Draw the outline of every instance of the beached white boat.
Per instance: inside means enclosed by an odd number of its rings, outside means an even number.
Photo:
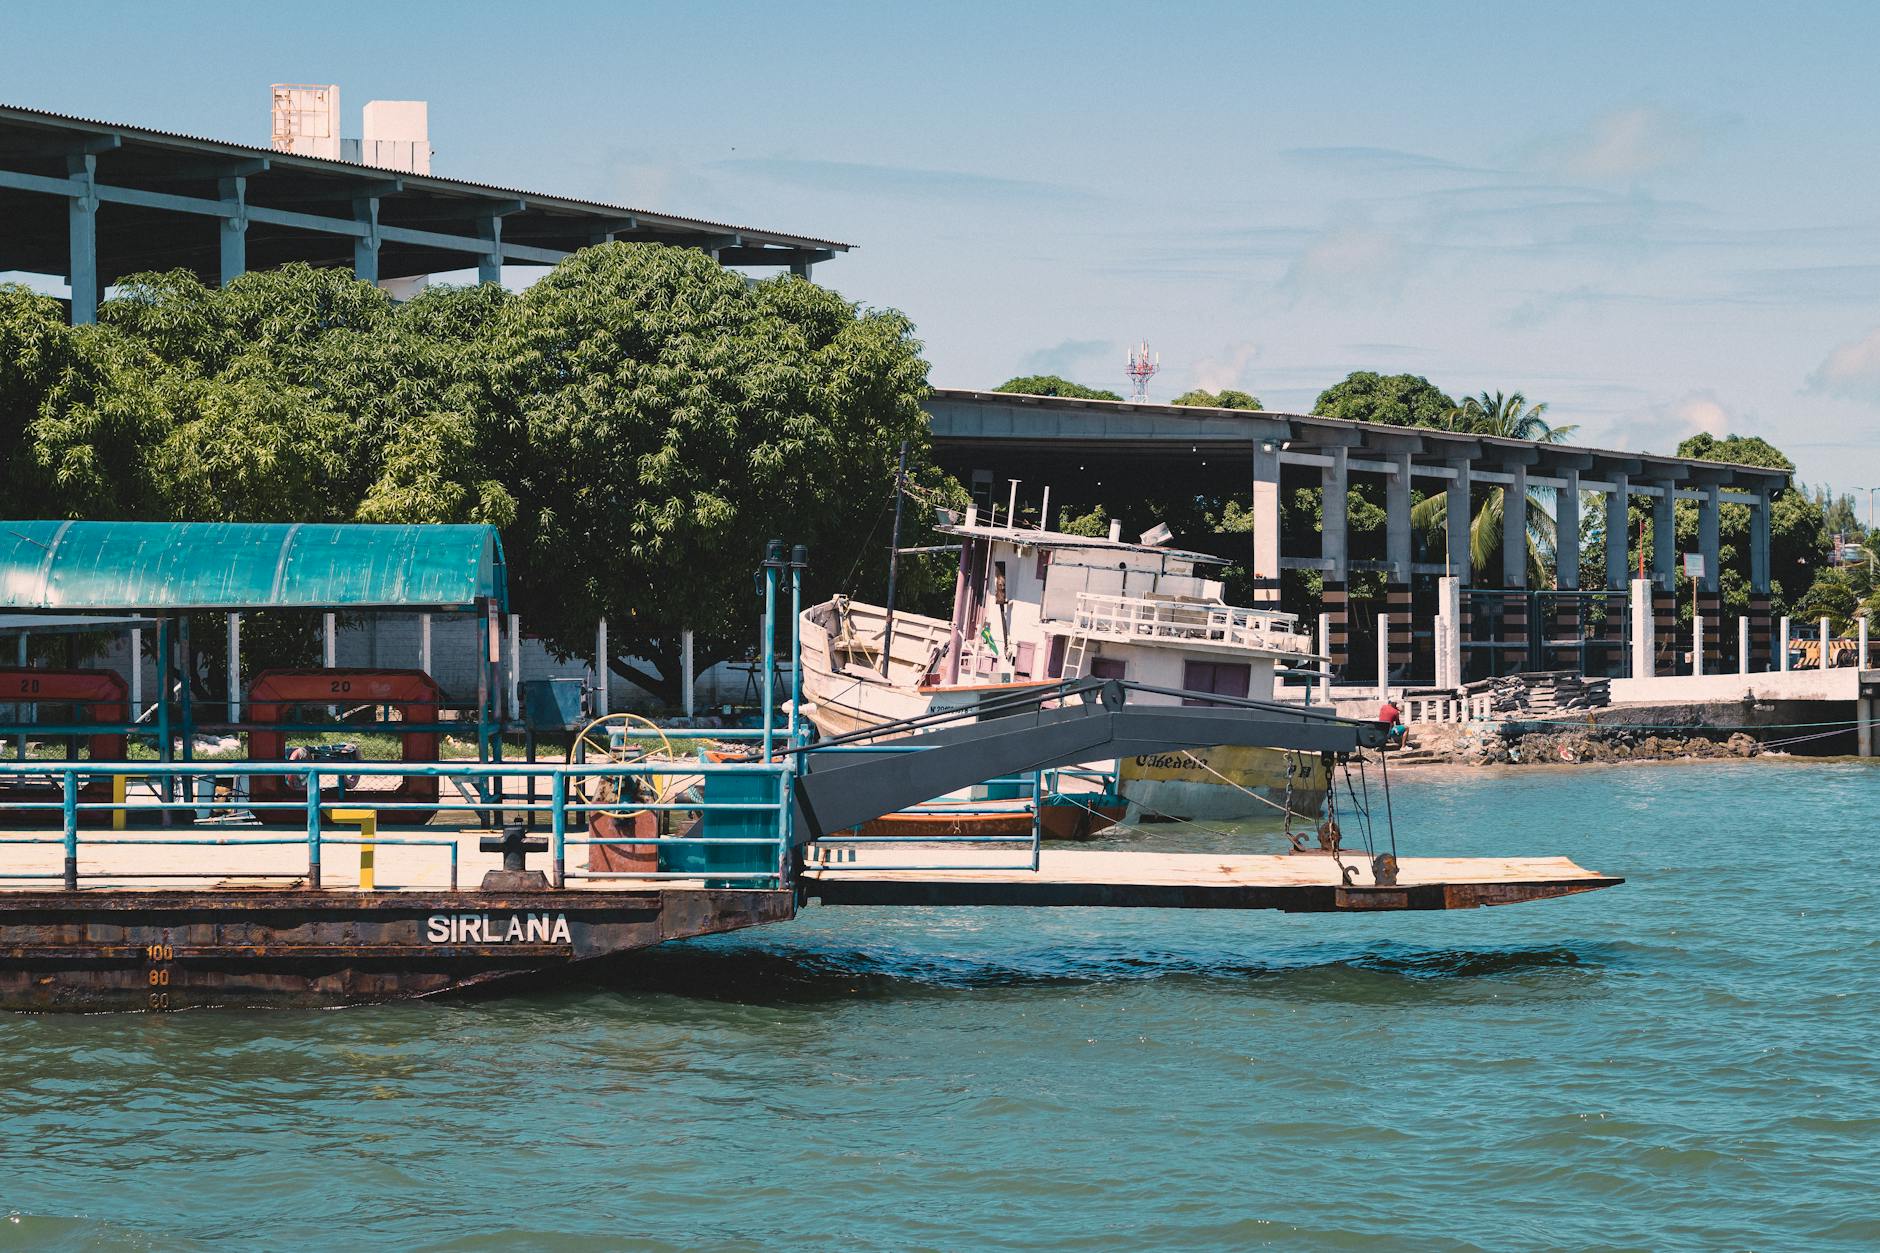
[[[1273,699],[1277,666],[1313,663],[1310,643],[1293,614],[1225,605],[1222,584],[1206,575],[1221,559],[1159,545],[1041,530],[981,523],[971,510],[964,522],[936,528],[962,544],[952,620],[895,612],[839,597],[811,607],[801,615],[804,713],[826,736],[854,733],[940,709],[970,706],[992,695],[1084,676],[1121,678],[1169,690],[1160,701],[1205,704],[1210,696]],[[1297,815],[1317,815],[1327,786],[1323,764],[1314,755],[1242,748],[1155,755],[1116,762],[1120,786],[1134,817],[1224,820],[1275,814],[1288,805]]]

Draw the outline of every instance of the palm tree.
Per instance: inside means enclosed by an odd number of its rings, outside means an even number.
[[[1522,393],[1486,392],[1466,398],[1450,418],[1449,429],[1457,432],[1549,443],[1565,443],[1577,430],[1577,424],[1552,425],[1545,421],[1546,403],[1529,404]],[[1527,557],[1530,586],[1539,586],[1544,578],[1546,561],[1556,552],[1555,519],[1551,508],[1554,491],[1529,488],[1527,511]],[[1506,489],[1498,486],[1486,494],[1470,525],[1470,562],[1475,573],[1485,572],[1501,539]],[[1447,492],[1433,494],[1414,506],[1412,524],[1435,537],[1446,530]]]

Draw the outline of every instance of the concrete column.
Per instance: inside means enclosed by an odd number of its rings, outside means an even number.
[[[1792,619],[1785,615],[1780,618],[1778,636],[1776,643],[1778,672],[1786,672],[1790,669],[1789,646],[1791,635]]]
[[[610,711],[610,657],[607,622],[604,616],[598,620],[596,631],[595,657],[596,693],[596,715],[607,715]]]
[[[1461,581],[1457,577],[1448,576],[1440,579],[1438,585],[1438,615],[1444,626],[1444,635],[1439,641],[1437,686],[1444,689],[1459,687],[1463,680],[1461,616]]]
[[[1378,613],[1376,624],[1376,647],[1378,674],[1378,684],[1380,701],[1388,699],[1390,687],[1390,615],[1386,613]]]
[[[1700,584],[1701,590],[1708,593],[1720,592],[1720,486],[1714,483],[1706,486],[1706,496],[1699,503],[1699,549],[1704,567]]]
[[[322,618],[323,658],[324,668],[332,669],[337,667],[337,637],[336,614],[328,611]]]
[[[1446,492],[1446,560],[1449,576],[1459,578],[1461,587],[1469,586],[1472,580],[1469,531],[1473,515],[1471,509],[1472,461],[1460,458],[1449,462],[1449,468],[1455,473]]]
[[[1635,580],[1630,584],[1631,648],[1631,676],[1637,678],[1655,677],[1655,647],[1653,605],[1654,584],[1649,580]]]
[[[426,674],[432,673],[433,652],[432,647],[432,615],[428,613],[419,614],[419,668]]]
[[[379,199],[375,197],[363,197],[353,200],[355,219],[367,227],[366,235],[354,239],[354,276],[362,281],[376,283],[379,277]]]
[[[95,185],[96,157],[92,153],[68,158],[68,173],[75,186],[75,193],[68,198],[69,263],[68,276],[71,292],[71,325],[95,324],[101,289],[96,247],[96,221],[98,202]]]
[[[1331,701],[1330,688],[1331,684],[1330,655],[1330,614],[1321,611],[1318,622],[1318,642],[1316,650],[1320,657],[1319,666],[1319,690],[1320,700],[1329,705]]]
[[[809,280],[812,276],[812,263],[801,259],[790,262],[790,271],[793,275]]]
[[[1870,623],[1868,615],[1863,614],[1858,617],[1858,646],[1857,669],[1863,672],[1870,668]]]
[[[1556,588],[1562,590],[1578,590],[1581,584],[1580,571],[1581,546],[1580,541],[1580,471],[1575,467],[1560,472],[1565,484],[1557,492],[1555,512],[1556,532]]]
[[[1750,661],[1751,639],[1750,620],[1746,617],[1738,618],[1738,654],[1739,674],[1750,674]]]
[[[1830,647],[1831,635],[1829,618],[1824,616],[1819,621],[1819,668],[1825,671],[1831,668]]]
[[[1861,694],[1856,701],[1857,739],[1857,755],[1863,758],[1871,758],[1875,756],[1875,719],[1880,710],[1880,701]]]
[[[694,632],[687,628],[682,631],[681,654],[683,701],[684,716],[689,720],[695,716],[695,693],[696,679],[694,655]]]
[[[1281,480],[1280,449],[1274,440],[1256,440],[1253,446],[1252,471],[1252,599],[1256,606],[1277,604],[1280,598],[1281,580]]]
[[[1413,539],[1411,527],[1412,457],[1410,453],[1398,453],[1391,458],[1397,472],[1386,479],[1386,555],[1390,566],[1389,581],[1408,585],[1411,578]]]
[[[519,614],[513,612],[507,615],[508,667],[508,679],[507,690],[509,715],[512,720],[520,720],[521,639]]]
[[[1705,616],[1700,613],[1694,613],[1692,621],[1692,675],[1701,677],[1705,672],[1705,656],[1704,652],[1705,636]]]
[[[1330,622],[1328,654],[1334,667],[1343,667],[1349,662],[1348,603],[1349,572],[1347,538],[1348,500],[1348,453],[1344,446],[1331,449],[1331,464],[1322,469],[1322,535],[1321,556],[1329,564],[1322,574],[1322,604]]]
[[[1661,493],[1653,499],[1653,515],[1652,570],[1654,580],[1660,588],[1669,591],[1675,589],[1675,560],[1676,548],[1675,525],[1675,483],[1667,480],[1656,484]]]
[[[220,241],[220,283],[224,287],[245,272],[245,238],[248,225],[245,201],[246,177],[219,179],[219,189],[224,205],[234,210],[233,216],[221,218]]]
[[[1771,592],[1771,520],[1772,500],[1768,494],[1763,494],[1750,505],[1750,585],[1752,593],[1766,595]]]
[[[478,283],[500,283],[502,262],[501,239],[502,217],[490,215],[478,220],[479,235],[485,242],[487,250],[478,259]]]
[[[1527,588],[1527,468],[1524,464],[1512,467],[1513,482],[1504,487],[1504,500],[1502,544],[1503,552],[1502,586],[1509,588]]]
[[[227,718],[230,723],[240,722],[241,713],[241,690],[240,667],[241,641],[241,615],[231,611],[227,616]]]
[[[1626,587],[1631,576],[1629,557],[1630,529],[1628,476],[1621,473],[1612,474],[1613,489],[1606,498],[1606,586],[1611,589],[1622,589]]]

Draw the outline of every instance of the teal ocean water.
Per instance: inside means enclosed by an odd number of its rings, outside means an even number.
[[[1875,884],[1880,772],[1871,763],[1760,763],[1400,777],[1395,811],[1404,853],[1563,853],[1630,882],[1581,899],[1453,914],[1329,917],[1156,912],[811,910],[793,925],[654,951],[613,978],[490,1000],[312,1012],[0,1018],[0,1249],[1135,1247],[1804,1249],[1880,1247],[1880,921]],[[1221,846],[1273,849],[1272,835],[1249,831]]]

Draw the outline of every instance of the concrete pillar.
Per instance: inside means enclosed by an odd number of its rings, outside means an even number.
[[[1561,471],[1563,486],[1557,490],[1555,511],[1556,533],[1555,578],[1556,588],[1560,590],[1578,590],[1581,585],[1580,561],[1581,557],[1580,531],[1581,523],[1580,472],[1576,467]]]
[[[1770,513],[1772,501],[1769,495],[1761,494],[1749,505],[1750,523],[1749,547],[1750,585],[1748,604],[1748,616],[1751,623],[1751,672],[1767,672],[1779,669],[1772,629]]]
[[[1656,677],[1653,601],[1654,584],[1649,580],[1634,579],[1630,584],[1631,648],[1631,676],[1635,678]]]
[[[99,204],[95,188],[96,158],[92,153],[68,158],[68,173],[74,185],[74,193],[68,199],[68,223],[69,245],[68,277],[71,291],[71,325],[95,324],[101,288],[96,247],[96,217]]]
[[[1628,559],[1630,539],[1629,490],[1629,477],[1621,472],[1612,474],[1613,489],[1606,498],[1606,586],[1611,589],[1625,589],[1631,576],[1631,567]]]
[[[1318,641],[1316,651],[1320,655],[1318,684],[1320,700],[1329,705],[1331,701],[1330,689],[1331,685],[1330,638],[1331,628],[1331,614],[1321,611],[1318,622]]]
[[[1704,653],[1705,633],[1705,619],[1703,614],[1694,612],[1692,622],[1692,675],[1701,677],[1705,672],[1705,657]]]
[[[1706,486],[1705,496],[1699,503],[1699,549],[1704,571],[1700,577],[1700,590],[1714,594],[1720,591],[1720,486],[1713,483]]]
[[[1527,524],[1528,520],[1527,469],[1526,465],[1517,465],[1512,468],[1513,481],[1504,487],[1502,550],[1502,586],[1508,588],[1527,588]]]
[[[428,613],[419,614],[419,667],[425,674],[431,674],[433,657],[432,640],[432,615]]]
[[[1831,668],[1830,644],[1831,638],[1830,619],[1825,616],[1819,619],[1819,668],[1825,671]]]
[[[1279,446],[1275,440],[1256,440],[1253,446],[1252,469],[1252,599],[1255,606],[1276,605],[1280,599],[1281,579],[1281,471]]]
[[[1391,456],[1397,471],[1386,482],[1387,559],[1390,565],[1386,586],[1386,604],[1388,628],[1379,638],[1389,645],[1379,653],[1407,682],[1413,661],[1412,577],[1413,533],[1411,527],[1412,455],[1404,451]]]
[[[331,611],[322,615],[323,661],[324,668],[332,669],[337,667],[337,637],[336,614]]]
[[[234,211],[233,215],[221,219],[220,232],[220,283],[224,287],[245,272],[245,238],[248,225],[245,201],[246,177],[219,179],[219,188],[223,204]]]
[[[240,722],[241,713],[241,690],[240,665],[241,643],[241,614],[231,611],[227,616],[227,718],[230,723]]]
[[[1875,756],[1875,719],[1880,710],[1880,700],[1862,694],[1856,699],[1857,740],[1857,755],[1863,758],[1871,758]]]
[[[1739,673],[1746,675],[1751,672],[1750,654],[1751,650],[1751,625],[1748,617],[1738,618],[1738,657]]]
[[[684,629],[682,633],[682,644],[681,658],[684,717],[691,720],[695,715],[695,693],[696,679],[694,655],[694,632],[690,629]]]
[[[1660,494],[1653,499],[1653,511],[1652,570],[1653,578],[1660,588],[1669,591],[1675,589],[1675,562],[1676,546],[1675,523],[1675,482],[1668,480],[1662,480],[1656,484]]]
[[[1378,613],[1376,624],[1376,646],[1379,696],[1381,701],[1388,699],[1390,687],[1390,654],[1389,641],[1390,615],[1386,613]]]
[[[1448,462],[1454,475],[1446,492],[1446,562],[1448,575],[1460,579],[1460,586],[1469,586],[1472,580],[1470,541],[1472,478],[1472,462],[1464,457]]]
[[[478,221],[479,234],[486,246],[478,261],[478,283],[500,283],[502,262],[501,239],[502,217],[489,214]]]
[[[1463,680],[1461,612],[1461,580],[1452,575],[1438,579],[1438,616],[1444,627],[1443,636],[1439,639],[1437,687],[1446,689],[1460,687]]]
[[[1868,615],[1863,614],[1858,617],[1858,640],[1857,669],[1863,672],[1870,668],[1870,623]]]
[[[1778,635],[1776,645],[1779,672],[1787,672],[1790,668],[1790,657],[1789,648],[1792,620],[1785,615],[1780,618]]]
[[[604,616],[598,620],[596,631],[595,657],[596,695],[595,711],[598,716],[610,713],[610,657],[607,622]]]
[[[507,626],[508,658],[508,678],[507,691],[509,715],[512,720],[520,720],[521,639],[519,614],[511,612],[508,616]]]
[[[354,215],[356,220],[366,227],[366,233],[354,239],[354,276],[362,281],[376,283],[379,277],[379,199],[375,197],[361,197],[354,200]]]
[[[1347,535],[1348,503],[1348,453],[1344,446],[1331,449],[1331,464],[1322,469],[1322,533],[1321,556],[1328,566],[1322,573],[1322,605],[1330,621],[1329,654],[1334,667],[1343,669],[1349,662],[1348,588],[1349,578]]]

